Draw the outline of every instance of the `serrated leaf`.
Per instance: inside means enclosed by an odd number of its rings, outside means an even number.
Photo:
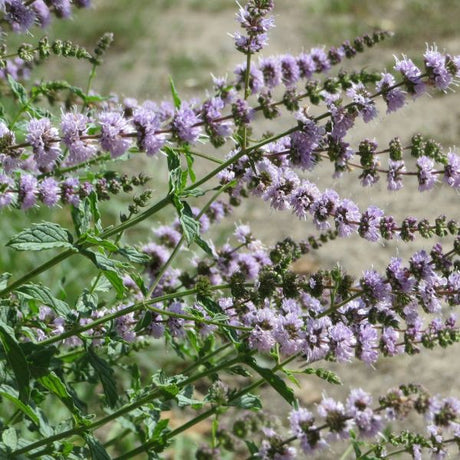
[[[44,346],[41,344],[36,344],[32,342],[27,342],[19,344],[24,354],[29,365],[29,369],[32,377],[36,378],[48,374],[52,359],[57,352],[57,348],[53,346]]]
[[[88,197],[88,199],[90,206],[91,213],[93,218],[94,226],[97,232],[101,232],[102,230],[101,213],[99,209],[97,193],[93,191]]]
[[[16,397],[17,392],[12,388],[5,385],[0,385],[0,396],[5,399],[9,400],[12,404],[26,416],[35,424],[37,428],[40,426],[40,422],[39,418],[32,408],[24,403]]]
[[[21,251],[38,251],[56,248],[65,248],[69,249],[74,248],[72,236],[69,231],[55,223],[43,222],[42,223],[36,224],[14,236],[6,245],[14,249]]]
[[[83,240],[86,244],[86,242],[90,243],[95,246],[103,248],[111,252],[115,252],[119,250],[118,246],[111,241],[110,240],[102,239],[94,235],[86,235]]]
[[[244,361],[253,369],[276,391],[291,405],[293,405],[295,401],[295,397],[292,389],[288,387],[282,378],[275,374],[272,370],[262,367],[257,364],[253,358],[249,357]]]
[[[244,440],[245,443],[251,455],[256,455],[259,451],[259,450],[256,444],[252,441]]]
[[[30,283],[22,286],[16,289],[16,292],[20,292],[25,298],[39,300],[39,301],[53,309],[54,312],[60,316],[67,317],[71,312],[69,305],[65,302],[53,296],[49,288],[40,284],[34,284]]]
[[[211,257],[213,257],[213,252],[211,248],[206,241],[204,241],[198,234],[195,238],[195,241],[198,246],[208,255]]]
[[[54,371],[46,375],[38,378],[37,381],[44,387],[59,398],[76,419],[76,420],[80,422],[84,422],[84,420],[77,400],[72,396],[64,382],[58,377]]]
[[[193,155],[187,150],[185,151],[186,163],[187,161],[188,174],[190,178],[191,181],[194,182],[196,181],[196,177],[195,173],[193,169],[194,159]]]
[[[329,370],[322,368],[308,368],[301,372],[310,375],[315,375],[321,379],[326,381],[329,383],[338,385],[342,385],[342,382],[339,376],[333,372]]]
[[[90,230],[91,216],[89,200],[86,198],[80,201],[78,207],[72,206],[71,210],[71,214],[74,226],[75,232],[78,237],[86,233]]]
[[[17,435],[15,428],[11,427],[5,429],[2,434],[2,442],[9,448],[13,451],[16,450],[18,444],[18,440]]]
[[[87,351],[90,364],[93,368],[101,381],[106,399],[110,407],[114,407],[118,400],[118,392],[116,387],[116,383],[114,377],[114,372],[113,370],[104,359],[100,358],[94,351],[91,347]]]
[[[0,275],[0,290],[4,290],[7,287],[8,281],[11,278],[12,274],[6,272]]]
[[[103,271],[103,274],[105,278],[109,281],[112,286],[113,287],[114,287],[117,294],[117,298],[119,299],[123,298],[126,289],[124,285],[123,280],[119,274],[117,272],[113,271]]]
[[[91,457],[92,460],[111,460],[111,457],[101,443],[92,435],[86,433],[85,440],[87,444],[90,451]]]
[[[239,375],[245,377],[250,377],[251,375],[251,373],[246,369],[242,366],[233,366],[224,370],[232,374]]]
[[[204,402],[193,398],[193,385],[188,385],[178,393],[176,397],[177,402],[179,407],[192,406],[195,410],[203,406]]]
[[[175,108],[177,109],[181,107],[181,100],[175,87],[172,77],[171,76],[169,77],[170,87],[174,103]]]
[[[181,202],[181,206],[176,208],[179,214],[179,219],[183,233],[186,239],[189,245],[199,237],[200,227],[198,220],[196,220],[190,207],[186,202]]]
[[[9,74],[8,73],[7,79],[8,77],[8,83],[13,93],[16,98],[23,106],[27,105],[29,100],[28,98],[26,89]]]
[[[98,296],[93,293],[91,293],[87,290],[84,291],[78,298],[76,303],[76,307],[77,311],[84,313],[89,313],[97,309]]]
[[[115,261],[100,253],[82,249],[79,252],[89,258],[97,267],[103,271],[103,274],[115,289],[117,293],[117,298],[122,298],[125,292],[125,287],[119,270],[122,266],[121,262]]]
[[[148,262],[149,262],[150,258],[147,254],[143,253],[132,247],[125,247],[118,250],[118,254],[119,254],[127,259],[131,262],[139,264],[144,264]]]
[[[2,343],[8,364],[13,372],[15,377],[19,392],[19,398],[22,402],[27,403],[29,398],[30,390],[30,380],[31,376],[29,366],[25,356],[15,337],[14,330],[0,320],[0,340]]]
[[[233,400],[228,404],[231,406],[239,407],[239,408],[251,410],[258,410],[262,408],[261,400],[258,396],[250,393],[246,393],[248,394],[243,395],[235,400]]]

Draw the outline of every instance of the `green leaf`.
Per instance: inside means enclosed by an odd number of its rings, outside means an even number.
[[[26,416],[35,424],[37,428],[40,426],[40,422],[39,418],[32,408],[21,401],[17,397],[17,392],[11,387],[4,385],[0,385],[0,396],[8,400],[19,410]]]
[[[211,248],[206,241],[204,241],[198,234],[195,238],[195,241],[200,248],[208,255],[212,257],[213,255],[212,249]]]
[[[19,344],[24,354],[29,365],[29,369],[32,377],[36,378],[48,374],[52,359],[57,352],[57,348],[53,346],[44,346],[41,344],[36,344],[32,342],[27,342]]]
[[[23,402],[27,403],[29,398],[30,390],[30,380],[31,376],[28,363],[22,349],[16,340],[14,330],[0,320],[0,340],[2,343],[5,353],[7,361],[14,374],[19,392],[19,399]]]
[[[114,372],[113,370],[104,359],[100,358],[94,351],[91,347],[88,350],[88,354],[89,362],[95,371],[102,384],[107,402],[110,407],[114,407],[118,400],[118,392],[116,387],[116,383],[114,377]]]
[[[179,155],[175,150],[169,147],[164,147],[164,150],[167,154],[167,160],[169,175],[169,193],[177,197],[182,190],[182,177],[183,177]]]
[[[88,242],[97,247],[101,247],[111,252],[115,252],[119,250],[118,246],[111,241],[110,240],[102,239],[94,235],[89,235],[84,236],[83,242]]]
[[[4,290],[7,286],[8,281],[12,275],[13,274],[9,273],[6,272],[0,275],[0,290]]]
[[[34,284],[30,283],[22,286],[16,289],[16,291],[22,294],[25,298],[38,300],[51,308],[60,316],[67,317],[71,312],[69,305],[65,302],[53,296],[49,288],[40,284]]]
[[[101,215],[98,204],[98,200],[97,193],[92,191],[88,197],[91,212],[93,219],[94,225],[97,232],[102,232],[102,228]]]
[[[245,377],[251,377],[251,373],[245,368],[242,366],[231,366],[233,367],[227,368],[224,370],[232,374],[239,375]]]
[[[115,289],[117,293],[117,298],[122,298],[125,292],[125,288],[121,274],[120,270],[123,266],[122,262],[115,261],[102,254],[98,252],[94,252],[89,250],[81,249],[79,252],[89,258],[99,269],[103,271],[104,276],[111,284]]]
[[[86,433],[85,440],[89,448],[92,460],[111,460],[111,457],[101,443],[92,435]]]
[[[332,371],[322,368],[308,368],[301,372],[310,375],[315,375],[321,379],[326,381],[329,383],[337,385],[342,385],[342,382],[339,376]]]
[[[148,262],[149,262],[150,258],[147,254],[143,253],[132,247],[125,247],[118,250],[118,254],[119,254],[127,259],[131,262],[139,264],[144,264]]]
[[[91,217],[89,200],[86,198],[83,200],[81,200],[78,207],[72,206],[71,209],[71,214],[75,231],[78,238],[90,230]]]
[[[27,94],[27,92],[23,85],[16,81],[12,76],[8,74],[8,83],[14,95],[21,105],[25,106],[28,104],[29,100]]]
[[[237,407],[244,409],[253,410],[258,410],[262,408],[261,400],[260,400],[259,396],[249,393],[248,393],[230,402],[229,405]]]
[[[189,245],[199,237],[200,225],[198,221],[194,216],[192,211],[189,205],[184,201],[177,200],[173,200],[173,202],[179,215],[179,219],[183,233],[186,239]]]
[[[11,427],[5,429],[2,434],[2,442],[9,448],[13,451],[16,450],[18,442],[17,434],[15,428]]]
[[[193,169],[194,159],[193,155],[187,150],[185,152],[185,156],[187,164],[188,173],[191,181],[194,182],[196,181],[196,177],[195,173]]]
[[[14,236],[6,245],[20,251],[38,251],[55,248],[75,248],[72,244],[73,240],[72,236],[70,232],[57,224],[48,222],[41,222],[43,223],[36,224]]]
[[[78,422],[85,422],[80,409],[78,401],[72,396],[65,384],[56,374],[54,371],[46,375],[38,378],[37,381],[44,387],[59,398],[67,408],[72,414]]]
[[[88,314],[96,310],[98,301],[98,296],[93,293],[90,293],[86,288],[78,298],[76,304],[76,310],[82,313]]]
[[[103,273],[104,277],[108,280],[113,287],[114,287],[117,294],[117,298],[119,299],[123,298],[126,289],[124,285],[123,280],[119,274],[117,272],[113,271],[104,271]]]
[[[245,359],[246,364],[247,364],[253,369],[276,391],[291,405],[295,404],[295,399],[294,394],[292,389],[287,386],[283,379],[282,379],[271,370],[257,365],[256,361],[251,357]]]
[[[204,405],[204,401],[197,400],[193,398],[193,393],[194,389],[192,385],[186,385],[180,392],[176,397],[177,402],[179,407],[192,406],[196,410]]]
[[[248,449],[249,453],[253,456],[257,454],[258,454],[259,450],[256,444],[252,441],[244,440],[246,441],[244,441]]]
[[[175,108],[177,109],[181,107],[181,100],[175,87],[172,77],[171,76],[169,77],[170,87],[174,103]]]

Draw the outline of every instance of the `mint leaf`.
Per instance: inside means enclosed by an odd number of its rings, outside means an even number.
[[[72,236],[69,231],[55,223],[45,222],[36,224],[14,236],[6,245],[18,251],[38,251],[56,248],[74,248]]]

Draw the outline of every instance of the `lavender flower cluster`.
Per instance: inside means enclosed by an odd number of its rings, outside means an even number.
[[[447,446],[442,442],[448,439],[458,438],[460,407],[460,400],[451,397],[443,398],[430,396],[425,390],[412,386],[401,386],[400,388],[392,389],[379,399],[379,407],[373,407],[373,397],[361,389],[352,389],[344,404],[324,395],[316,409],[317,416],[305,408],[300,408],[292,411],[289,418],[292,437],[286,442],[272,429],[263,430],[266,438],[262,443],[259,455],[261,459],[291,459],[298,458],[296,449],[289,445],[289,440],[298,440],[303,454],[308,455],[325,448],[332,442],[341,439],[350,439],[352,430],[357,429],[361,437],[374,439],[382,429],[386,421],[404,420],[413,410],[423,415],[427,423],[427,435],[414,439],[408,451],[414,459],[419,460],[430,454],[437,459],[445,458],[448,454]],[[383,458],[389,452],[382,446],[378,446],[374,452]],[[397,445],[400,441],[395,439],[393,444]]]
[[[25,33],[35,25],[42,27],[47,27],[50,23],[53,15],[59,18],[69,18],[72,13],[72,4],[79,8],[88,8],[91,4],[91,0],[35,0],[31,1],[15,0],[2,0],[0,3],[0,10],[3,14],[3,22],[6,22],[14,32],[21,33]]]

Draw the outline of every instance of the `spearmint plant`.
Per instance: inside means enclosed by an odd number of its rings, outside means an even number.
[[[27,32],[74,13],[91,2],[82,0],[1,0],[0,5],[3,36],[0,50],[3,104],[0,114],[0,205],[4,222],[24,213],[30,223],[15,234],[8,235],[4,251],[22,251],[26,271],[0,274],[1,408],[1,458],[85,459],[176,458],[177,441],[204,420],[210,422],[193,454],[197,459],[226,458],[283,459],[328,456],[328,448],[357,459],[382,459],[407,454],[415,459],[456,455],[460,437],[460,400],[434,395],[412,381],[373,396],[364,388],[354,388],[342,402],[324,394],[317,404],[303,408],[292,389],[305,374],[324,381],[324,386],[341,383],[339,376],[327,369],[327,360],[345,365],[358,359],[370,367],[382,357],[417,354],[436,347],[454,346],[460,339],[454,308],[460,303],[460,236],[456,216],[441,215],[432,221],[410,216],[398,221],[386,210],[373,205],[363,209],[347,197],[314,181],[317,164],[328,163],[335,178],[354,173],[367,194],[378,180],[387,181],[388,193],[395,193],[412,180],[427,197],[434,187],[460,188],[460,158],[454,149],[445,150],[435,140],[416,133],[408,142],[395,137],[386,146],[364,138],[353,147],[349,140],[357,120],[375,121],[381,103],[389,115],[425,95],[450,91],[460,76],[460,57],[442,53],[432,44],[417,61],[401,54],[389,71],[343,71],[340,64],[386,40],[388,32],[374,32],[329,49],[320,46],[298,55],[265,56],[270,29],[274,27],[273,0],[250,0],[238,6],[237,19],[241,28],[231,36],[242,58],[231,77],[216,77],[203,99],[182,100],[172,81],[169,100],[157,102],[111,97],[94,93],[90,85],[114,37],[105,33],[90,51],[75,42],[39,38]],[[416,252],[407,260],[393,256],[381,273],[365,261],[360,278],[351,276],[341,267],[304,274],[292,270],[294,261],[334,239],[358,235],[370,246],[389,239],[407,243],[425,238],[427,248]],[[221,246],[207,234],[250,196],[268,202],[273,209],[315,223],[318,233],[298,242],[288,237],[267,248],[244,222]],[[33,66],[45,65],[51,56],[85,61],[91,70],[87,89],[59,80],[28,81]],[[144,154],[168,165],[168,186],[162,191],[157,177],[134,171],[135,157]],[[276,403],[264,397],[263,387],[269,387],[292,409],[279,421],[269,414]],[[271,134],[258,135],[255,129],[261,119],[272,120],[282,116],[289,120],[291,128],[281,131],[274,120]],[[126,232],[144,222],[152,226],[151,240],[127,238]],[[105,200],[117,200],[121,213],[116,223],[107,217]],[[72,283],[61,274],[68,258],[79,275]],[[9,44],[10,33],[23,33],[26,42],[14,50]],[[176,216],[162,222],[158,213],[170,207]],[[417,425],[404,421],[409,417],[423,420]],[[407,429],[399,429],[394,420],[403,420]],[[52,208],[42,215],[38,208]]]

